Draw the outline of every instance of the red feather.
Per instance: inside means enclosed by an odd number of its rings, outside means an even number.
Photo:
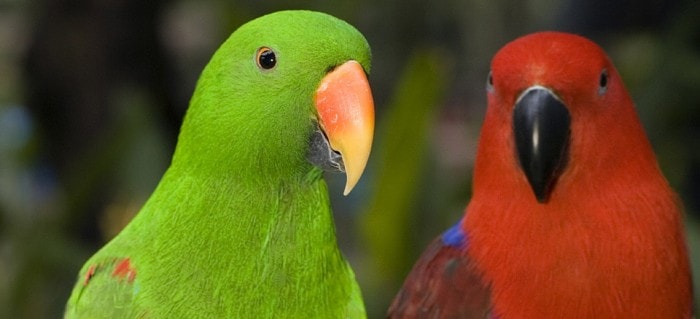
[[[136,270],[131,266],[129,258],[125,258],[119,262],[115,267],[114,271],[112,272],[112,276],[118,278],[125,279],[129,282],[133,282],[135,278],[136,274]]]
[[[435,239],[428,247],[414,266],[409,276],[390,307],[388,313],[388,318],[430,318],[434,319],[443,318],[490,318],[490,293],[470,259],[462,248],[444,244],[442,236]]]

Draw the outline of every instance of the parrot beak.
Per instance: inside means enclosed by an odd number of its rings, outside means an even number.
[[[539,86],[534,86],[525,90],[518,98],[515,105],[513,117],[513,126],[518,157],[520,165],[539,203],[546,203],[557,180],[567,163],[570,128],[570,115],[568,109],[556,95],[549,89]]]
[[[374,127],[374,103],[366,74],[360,63],[351,60],[337,67],[328,73],[321,81],[315,95],[315,103],[317,108],[320,131],[315,131],[311,138],[311,160],[314,164],[325,163],[318,165],[322,168],[329,168],[346,172],[347,179],[344,194],[348,195],[360,178],[365,168],[371,149]]]

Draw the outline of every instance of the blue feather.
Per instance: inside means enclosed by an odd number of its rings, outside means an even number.
[[[464,248],[468,245],[468,240],[467,236],[462,229],[461,225],[463,220],[461,220],[443,233],[442,238],[443,243],[448,246],[460,248]]]

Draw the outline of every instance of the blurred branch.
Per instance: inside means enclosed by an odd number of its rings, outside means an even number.
[[[378,293],[376,285],[393,287],[397,286],[407,272],[416,238],[410,231],[415,228],[417,212],[421,197],[419,191],[425,188],[421,181],[424,176],[429,147],[429,136],[446,89],[447,82],[450,77],[449,59],[443,52],[427,50],[418,50],[409,60],[397,85],[391,102],[384,113],[384,119],[377,135],[382,138],[375,149],[377,158],[376,177],[370,201],[361,221],[362,234],[368,244],[372,260],[377,268],[376,278],[364,279],[368,284],[372,282],[374,287],[365,290],[379,294],[365,300],[387,300],[391,293]]]

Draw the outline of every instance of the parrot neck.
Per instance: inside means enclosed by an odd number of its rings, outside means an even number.
[[[227,176],[212,176],[208,178],[177,171],[168,171],[150,200],[125,232],[125,236],[136,237],[162,260],[147,263],[148,254],[132,258],[134,267],[140,270],[142,284],[173,285],[173,289],[191,284],[190,302],[209,305],[213,313],[248,314],[252,317],[269,317],[280,307],[300,317],[313,317],[307,312],[311,303],[314,309],[328,309],[329,313],[346,309],[354,286],[354,275],[338,250],[326,186],[319,169],[313,168],[300,180],[243,181]],[[157,228],[146,233],[139,232],[140,224]],[[170,291],[164,287],[158,291]],[[271,296],[286,296],[277,299]]]

